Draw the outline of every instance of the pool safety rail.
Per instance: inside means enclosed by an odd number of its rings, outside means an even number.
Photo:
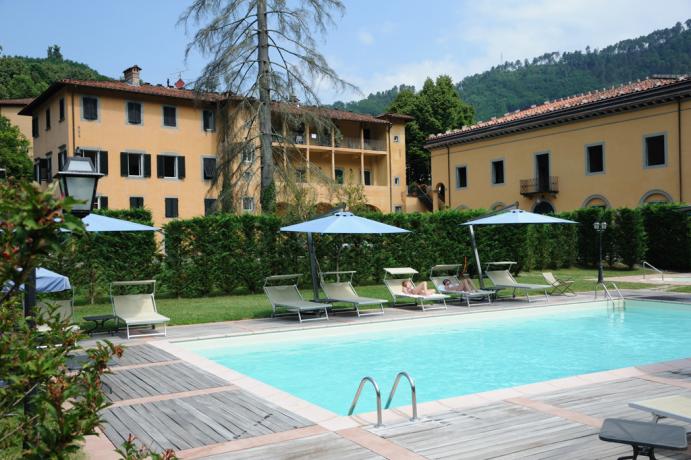
[[[655,267],[647,261],[643,261],[642,264],[642,268],[644,269],[643,276],[644,280],[646,276],[645,268],[646,270],[646,268],[659,274],[661,278],[662,281],[664,281],[664,272]]]
[[[349,409],[348,414],[349,416],[353,414],[360,397],[365,384],[365,383],[370,382],[374,389],[376,395],[377,417],[377,423],[375,427],[383,426],[382,417],[381,392],[379,386],[374,378],[369,376],[365,376],[361,380],[354,398]],[[401,377],[406,377],[411,387],[412,413],[411,421],[415,421],[418,420],[417,411],[416,388],[414,380],[407,371],[401,371],[396,376],[395,381],[388,398],[385,408],[388,409],[392,401],[398,386]]]
[[[598,287],[601,287],[605,296],[607,300],[614,302],[615,298],[614,300],[610,291],[607,287],[606,283],[597,283],[595,287],[594,298],[597,299]],[[611,287],[613,287],[616,292],[618,296],[618,300],[625,300],[623,295],[617,286],[614,282],[610,282]]]

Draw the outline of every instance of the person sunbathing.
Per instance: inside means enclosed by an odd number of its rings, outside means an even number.
[[[472,292],[476,291],[475,287],[473,286],[471,281],[467,278],[463,278],[460,283],[453,283],[448,279],[443,279],[443,285],[445,290],[453,291],[466,292]]]
[[[423,281],[414,286],[413,282],[410,280],[406,280],[402,282],[402,289],[404,294],[419,295],[426,296],[432,295],[436,292],[428,288],[427,282]]]

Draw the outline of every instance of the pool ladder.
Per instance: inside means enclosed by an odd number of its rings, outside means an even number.
[[[374,427],[379,427],[383,425],[382,418],[381,391],[374,377],[367,376],[362,378],[359,385],[347,415],[351,416],[354,411],[365,384],[365,383],[370,382],[375,390],[377,410],[377,423]],[[417,412],[416,389],[414,379],[405,371],[400,371],[397,375],[385,406],[386,410],[389,408],[394,396],[401,378],[402,377],[406,377],[410,385],[411,390],[412,410],[412,416],[411,421],[415,421],[418,420]]]
[[[614,304],[615,299],[613,298],[611,293],[604,282],[602,283],[597,283],[595,287],[594,298],[597,299],[597,295],[598,287],[602,287],[605,297]],[[614,282],[610,282],[611,285],[617,293],[618,297],[619,298],[615,300],[619,300],[623,301],[624,297],[621,292],[617,286]]]

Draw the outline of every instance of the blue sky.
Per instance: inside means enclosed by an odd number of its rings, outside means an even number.
[[[506,60],[530,58],[548,52],[602,47],[622,39],[637,37],[691,18],[691,2],[687,0],[657,0],[652,12],[650,0],[426,0],[344,0],[346,10],[327,34],[318,38],[319,49],[342,77],[358,86],[364,94],[389,88],[400,83],[420,85],[427,76],[434,77],[443,73],[451,75],[456,81]],[[184,63],[184,49],[190,37],[176,21],[188,2],[177,0],[69,0],[61,1],[35,0],[0,0],[0,45],[6,55],[45,56],[48,45],[59,44],[66,58],[84,62],[110,77],[119,77],[123,69],[134,64],[141,66],[144,80],[153,83],[165,83],[166,79],[193,79],[202,66],[203,58],[196,56]],[[357,94],[339,94],[327,87],[319,89],[324,101],[359,99]]]

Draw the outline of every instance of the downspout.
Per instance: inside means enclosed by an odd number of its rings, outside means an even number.
[[[75,116],[74,95],[74,91],[72,91],[71,94],[71,107],[72,129],[72,141],[73,145],[71,146],[71,150],[68,146],[68,151],[72,150],[73,152],[73,156],[75,155],[76,151],[76,139]],[[69,146],[69,141],[68,144]]]
[[[682,202],[684,201],[683,196],[683,180],[682,157],[682,134],[681,125],[682,127],[681,118],[681,99],[679,97],[677,110],[678,114],[678,170],[679,192],[679,201]]]
[[[391,158],[392,154],[391,150],[390,135],[391,126],[390,122],[387,126],[387,139],[388,161],[388,180],[390,199],[390,212],[393,212],[393,199],[392,178],[392,162]]]
[[[449,209],[453,209],[451,207],[451,197],[452,187],[451,183],[450,164],[450,147],[451,146],[447,145],[447,177],[448,183],[447,181],[448,199],[448,205]],[[471,232],[472,234],[472,229]]]

